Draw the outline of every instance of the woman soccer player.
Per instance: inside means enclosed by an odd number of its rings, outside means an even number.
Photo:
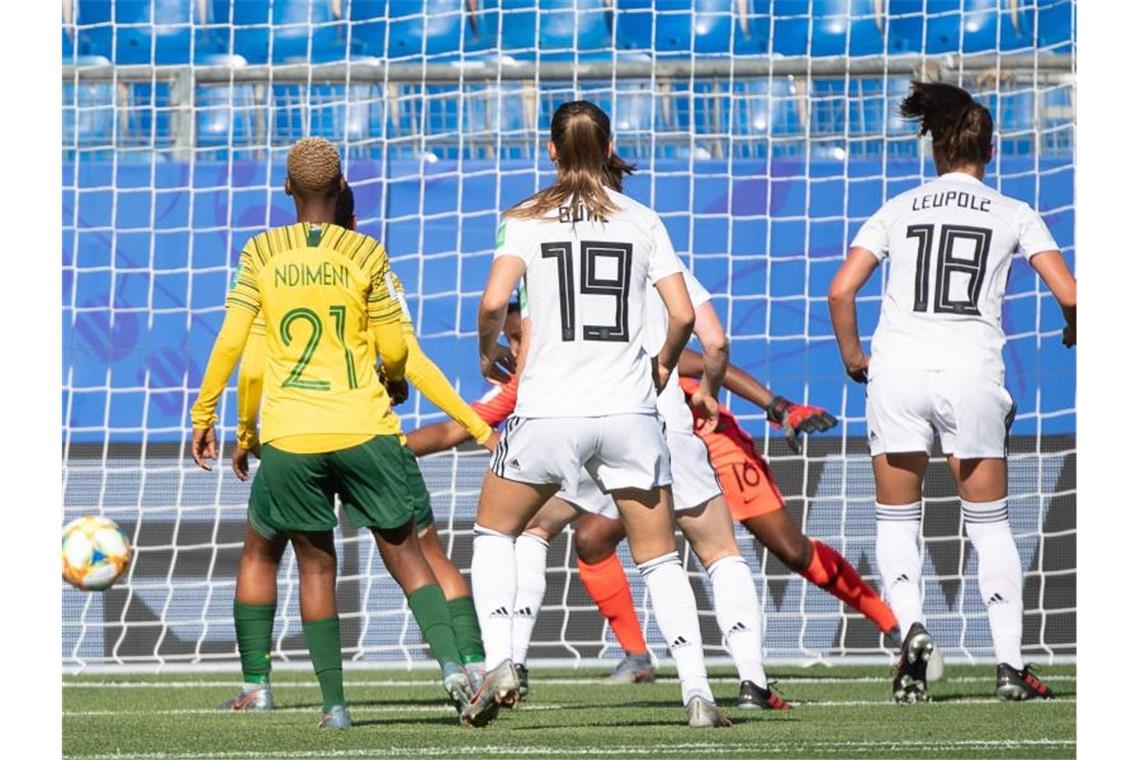
[[[1029,206],[992,190],[981,181],[992,154],[992,119],[988,110],[962,89],[947,84],[914,82],[901,108],[904,117],[921,122],[920,135],[931,134],[938,179],[891,199],[858,230],[848,257],[831,284],[829,299],[834,330],[848,375],[867,386],[867,425],[876,489],[877,559],[887,598],[906,632],[893,682],[895,700],[905,702],[927,699],[926,684],[939,679],[943,665],[922,617],[920,533],[922,487],[935,432],[939,436],[952,475],[958,486],[966,532],[978,556],[978,584],[988,615],[997,665],[997,694],[1004,699],[1050,698],[1053,692],[1028,670],[1022,659],[1022,568],[1008,519],[1006,444],[1016,405],[1004,387],[1002,303],[1013,256],[1024,255],[1055,296],[1065,317],[1064,346],[1076,342],[1076,282],[1040,216]],[[892,262],[870,357],[862,351],[854,298],[877,267],[888,255]]]
[[[225,710],[267,710],[275,706],[269,684],[270,656],[277,595],[277,575],[287,539],[284,534],[268,539],[250,528],[244,543],[235,586],[235,625],[244,681],[241,693],[219,706]],[[422,551],[444,594],[462,664],[466,667],[470,686],[456,669],[448,667],[451,652],[445,648],[437,652],[445,678],[444,686],[460,709],[481,681],[484,655],[473,603],[462,575],[446,555],[435,529],[428,491],[418,471],[410,473],[416,524]],[[242,481],[249,479],[249,454],[259,456],[258,427],[266,343],[264,320],[260,315],[253,324],[238,373],[238,443],[231,455],[233,471]],[[450,415],[465,433],[490,450],[498,440],[489,427],[465,404],[433,362],[422,351],[415,336],[410,314],[402,309],[401,324],[408,349],[406,376],[427,398]],[[354,195],[347,184],[338,197],[334,224],[355,231]],[[408,600],[415,617],[435,626],[438,615],[425,614],[423,598],[436,596],[432,585]],[[404,289],[393,271],[390,280],[401,303]],[[422,631],[425,641],[434,642],[436,630]],[[331,531],[325,540],[332,543]]]
[[[715,616],[742,683],[742,692],[754,697],[756,704],[780,710],[788,705],[770,690],[762,663],[761,616],[759,600],[751,572],[735,540],[732,519],[704,444],[694,433],[694,420],[675,371],[657,401],[657,411],[665,423],[677,525],[705,568],[712,585]],[[579,515],[617,527],[619,541],[624,532],[612,499],[603,493],[584,472],[576,489],[563,489],[531,521],[516,548],[518,584],[514,613],[514,662],[525,663],[529,642],[545,591],[547,549],[551,539]],[[727,341],[709,294],[687,270],[682,273],[697,315],[694,330],[704,350],[700,383],[692,389],[689,401],[701,410],[700,424],[711,429],[717,425],[718,407],[716,397],[727,366]],[[661,345],[666,318],[659,300],[651,294],[646,324],[647,348],[651,352]]]
[[[324,139],[304,138],[289,151],[285,190],[295,201],[298,222],[255,235],[243,249],[237,275],[228,296],[225,320],[214,345],[192,413],[192,457],[205,470],[217,454],[215,431],[217,403],[245,345],[254,320],[261,314],[266,324],[265,401],[260,465],[251,492],[247,540],[265,549],[285,533],[293,545],[299,567],[302,627],[322,693],[321,728],[347,728],[351,723],[344,697],[339,619],[335,599],[336,557],[331,531],[337,522],[332,500],[338,495],[354,525],[372,530],[386,566],[403,589],[434,652],[456,675],[457,690],[466,682],[444,596],[419,546],[414,519],[414,457],[400,442],[398,420],[390,412],[390,396],[374,370],[378,352],[391,387],[402,384],[408,351],[400,324],[401,306],[391,288],[388,256],[378,241],[334,224],[337,199],[345,184],[336,147]],[[264,606],[276,599],[267,600],[235,599],[235,622],[243,606]]]
[[[621,175],[633,169],[614,153],[608,116],[593,103],[579,101],[562,104],[553,115],[548,151],[558,170],[554,184],[506,211],[497,236],[495,257],[480,306],[478,323],[482,374],[502,383],[517,361],[508,348],[498,343],[512,290],[525,274],[523,307],[529,317],[518,362],[519,398],[515,416],[508,422],[483,484],[474,529],[472,585],[487,654],[488,676],[463,715],[469,723],[480,724],[501,704],[515,704],[519,685],[511,660],[513,616],[516,594],[515,541],[539,508],[561,489],[576,489],[584,469],[600,490],[611,493],[625,522],[631,550],[650,591],[658,623],[676,660],[690,726],[730,725],[714,704],[705,668],[695,599],[674,544],[669,457],[656,409],[656,395],[666,384],[696,321],[679,262],[658,214],[619,193]],[[668,315],[661,351],[651,359],[643,346],[649,285],[656,287]]]

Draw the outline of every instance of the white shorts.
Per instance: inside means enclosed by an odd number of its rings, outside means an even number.
[[[668,432],[666,438],[668,446],[675,512],[687,511],[701,506],[722,493],[719,481],[709,461],[708,449],[701,439],[692,433]],[[575,490],[565,489],[556,494],[559,498],[585,511],[612,519],[618,519],[620,515],[612,497],[601,491],[587,474],[583,474]]]
[[[674,509],[678,513],[699,507],[722,493],[718,478],[710,462],[707,445],[695,434],[690,432],[667,432],[667,441],[670,455]]]
[[[576,489],[564,489],[555,494],[558,498],[586,512],[610,519],[620,519],[620,513],[613,498],[608,494],[604,493],[584,470]]]
[[[924,451],[931,454],[935,432],[940,437],[943,451],[960,459],[1005,458],[1008,432],[1016,410],[1012,397],[998,381],[979,375],[953,371],[891,371],[875,375],[867,386],[867,420],[871,455]]]
[[[661,421],[655,414],[623,414],[603,417],[569,418],[532,418],[512,417],[507,423],[491,461],[491,470],[505,479],[534,484],[560,484],[566,500],[577,505],[584,480],[603,492],[626,488],[650,490],[670,483],[670,463]]]

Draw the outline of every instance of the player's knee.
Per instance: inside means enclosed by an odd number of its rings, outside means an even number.
[[[739,549],[735,544],[730,545],[726,545],[715,547],[711,549],[706,549],[704,553],[699,556],[702,564],[706,569],[710,568],[718,562],[726,558],[734,556],[741,556]]]
[[[811,562],[814,551],[811,541],[801,534],[793,536],[781,536],[771,542],[768,547],[789,569],[795,572],[802,572],[807,569]]]
[[[581,520],[575,530],[575,548],[579,558],[587,564],[594,564],[605,559],[613,553],[621,539],[622,535],[619,521],[601,520]],[[617,523],[617,529],[608,523]]]
[[[306,576],[329,575],[335,576],[337,571],[337,559],[335,553],[329,551],[325,551],[311,545],[302,547],[294,546],[299,573]]]

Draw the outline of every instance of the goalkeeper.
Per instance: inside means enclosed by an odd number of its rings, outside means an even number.
[[[212,351],[192,414],[194,462],[205,470],[216,457],[216,407],[259,313],[266,323],[264,441],[245,439],[248,447],[260,447],[262,462],[253,485],[243,560],[279,562],[285,535],[292,543],[299,567],[302,627],[322,694],[321,728],[347,728],[351,723],[344,696],[340,632],[335,593],[334,496],[339,496],[352,523],[373,533],[383,561],[404,592],[428,643],[444,670],[444,682],[452,698],[462,702],[470,692],[445,598],[420,548],[415,523],[418,472],[413,455],[402,445],[398,419],[391,411],[390,392],[406,397],[404,378],[408,349],[386,251],[378,241],[334,224],[337,199],[345,185],[336,148],[324,139],[304,138],[289,151],[285,192],[294,198],[298,222],[256,235],[245,245],[227,303],[226,316]],[[248,643],[271,628],[276,591],[261,584],[236,589],[235,620],[244,672],[268,674],[268,651]],[[373,369],[378,353],[388,382],[386,388]]]
[[[448,557],[436,531],[427,488],[418,470],[410,477],[415,491],[416,525],[422,550],[445,594],[461,657],[474,690],[482,681],[485,657],[477,618],[469,589],[462,575]],[[459,396],[439,369],[423,352],[416,339],[410,315],[403,308],[401,324],[409,352],[404,376],[432,402],[446,412],[474,439],[490,451],[497,442],[497,436]],[[233,469],[240,481],[249,479],[249,454],[259,455],[257,424],[261,397],[265,346],[264,322],[258,317],[243,355],[238,377],[238,442],[231,455]],[[268,660],[272,642],[272,625],[275,603],[263,611],[263,622],[245,637],[244,646],[256,656],[243,657],[243,662],[266,663],[266,667],[255,667],[253,673],[243,669],[246,686],[243,693],[222,705],[223,709],[272,709],[273,704],[268,685]],[[237,580],[238,595],[259,587],[259,597],[275,600],[278,563],[286,542],[282,537],[267,547],[267,552],[243,552]],[[354,197],[351,187],[346,186],[338,197],[335,223],[351,231],[356,228]],[[392,282],[403,307],[403,286],[393,271]]]

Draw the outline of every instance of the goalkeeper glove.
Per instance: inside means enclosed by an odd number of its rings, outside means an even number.
[[[823,432],[837,425],[837,419],[822,408],[794,403],[780,396],[775,396],[767,408],[767,419],[773,424],[782,428],[789,446],[795,454],[800,454],[802,450],[798,437],[799,433]]]

